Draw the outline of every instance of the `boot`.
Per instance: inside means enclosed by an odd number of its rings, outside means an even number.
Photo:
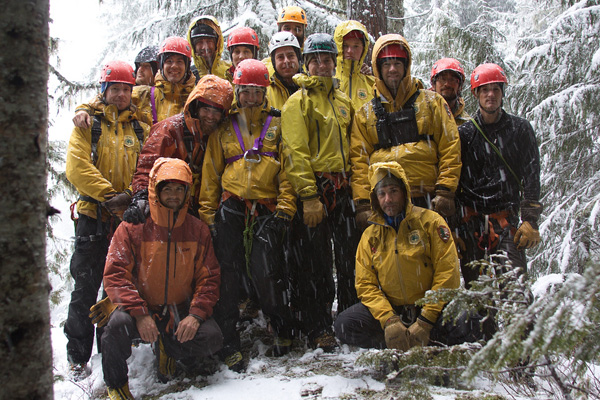
[[[119,388],[113,388],[107,387],[107,389],[108,395],[110,400],[134,400],[134,398],[129,389],[128,384],[129,383],[125,383],[124,385]]]
[[[172,357],[168,356],[165,351],[164,346],[163,340],[161,335],[159,335],[157,341],[156,341],[154,350],[156,359],[157,371],[157,379],[162,383],[166,383],[175,376],[176,366],[176,360]]]

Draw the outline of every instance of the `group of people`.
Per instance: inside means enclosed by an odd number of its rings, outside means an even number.
[[[374,42],[370,68],[366,60],[371,38],[363,25],[356,21],[340,22],[333,35],[318,33],[306,36],[306,12],[291,5],[278,14],[278,32],[270,38],[267,59],[257,60],[260,44],[255,30],[245,27],[233,28],[226,40],[231,62],[221,58],[225,40],[216,18],[206,15],[193,20],[186,37],[169,37],[157,48],[144,48],[135,59],[135,70],[124,61],[107,62],[102,69],[100,94],[77,109],[67,155],[66,175],[78,190],[75,251],[70,264],[75,284],[65,327],[68,357],[74,376],[85,376],[93,345],[95,327],[109,398],[131,399],[126,368],[133,341],[152,343],[160,381],[168,380],[180,368],[193,368],[201,358],[216,355],[234,372],[246,368],[239,337],[240,302],[254,303],[268,319],[274,342],[269,354],[280,357],[291,350],[293,338],[304,337],[312,347],[332,352],[340,342],[363,347],[406,349],[431,343],[453,344],[481,338],[479,323],[468,314],[455,324],[441,322],[442,303],[415,306],[428,290],[459,288],[461,273],[467,286],[481,274],[470,262],[504,250],[513,266],[526,270],[524,250],[540,242],[537,222],[541,213],[538,150],[533,130],[526,120],[506,113],[501,107],[508,80],[500,65],[483,63],[471,73],[470,86],[479,106],[472,119],[465,111],[461,93],[467,76],[458,60],[443,57],[432,68],[430,89],[411,74],[412,54],[407,40],[398,34],[383,35]],[[104,287],[103,299],[96,303],[101,283]]]

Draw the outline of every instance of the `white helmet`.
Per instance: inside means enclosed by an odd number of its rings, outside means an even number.
[[[271,38],[269,42],[268,51],[271,56],[275,50],[281,47],[291,46],[298,49],[298,53],[301,49],[299,43],[296,37],[291,33],[287,31],[282,31],[274,34]]]

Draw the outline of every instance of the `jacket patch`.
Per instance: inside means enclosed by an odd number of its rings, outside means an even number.
[[[339,110],[340,114],[344,117],[348,117],[348,110],[344,107],[340,107]]]
[[[124,138],[124,145],[127,147],[133,147],[135,143],[134,137],[130,135],[126,135]]]
[[[362,100],[365,100],[367,97],[367,91],[364,89],[358,89],[357,94],[358,98]]]
[[[274,140],[276,136],[277,130],[276,126],[271,128],[269,128],[265,135],[265,138],[269,140]]]
[[[451,236],[449,228],[445,226],[441,226],[439,227],[438,228],[438,233],[440,237],[444,243],[447,243]]]
[[[421,240],[420,234],[419,231],[415,230],[411,232],[410,231],[408,239],[410,244],[413,245],[418,244]]]

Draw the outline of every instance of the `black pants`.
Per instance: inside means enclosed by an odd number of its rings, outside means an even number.
[[[80,364],[88,362],[91,356],[94,336],[94,327],[89,317],[90,307],[96,303],[103,276],[104,266],[109,245],[108,235],[110,227],[108,223],[103,223],[103,235],[97,236],[97,220],[85,215],[79,215],[76,230],[76,237],[75,250],[71,258],[70,271],[74,281],[74,288],[71,294],[67,320],[64,327],[64,331],[68,339],[67,348],[67,356],[71,363]]]
[[[356,251],[361,232],[356,228],[355,213],[352,203],[349,187],[335,190],[332,196],[321,193],[321,198],[328,196],[328,204],[335,200],[335,207],[316,228],[310,228],[303,223],[302,201],[298,201],[298,212],[292,224],[291,244],[289,262],[291,270],[292,304],[300,323],[300,328],[312,339],[326,331],[331,331],[332,321],[331,312],[336,290],[333,278],[334,256],[337,279],[338,313],[357,302],[354,277]]]
[[[229,198],[221,204],[216,214],[215,223],[217,234],[214,240],[214,247],[221,269],[221,281],[220,298],[215,307],[214,317],[223,332],[224,340],[223,354],[226,356],[240,349],[240,339],[235,327],[239,319],[239,302],[243,275],[247,275],[246,281],[253,285],[245,292],[255,292],[262,310],[269,318],[276,337],[291,338],[292,316],[289,308],[287,275],[284,262],[283,245],[285,232],[275,229],[277,222],[274,215],[263,205],[257,204],[258,217],[254,217],[252,244],[248,269],[246,263],[244,241],[244,231],[246,227],[246,204],[234,198]]]
[[[382,349],[386,348],[384,332],[379,321],[374,318],[368,308],[361,303],[357,303],[339,315],[335,322],[335,333],[337,338],[343,343],[358,346],[364,348],[377,348]],[[443,323],[441,314],[430,334],[430,344],[454,345],[467,342],[474,342],[482,338],[480,323],[481,317],[478,315],[469,316],[465,313],[459,320],[455,326],[452,322]]]
[[[111,316],[102,336],[102,364],[105,383],[108,387],[119,388],[128,382],[128,372],[127,359],[131,356],[132,340],[140,338],[135,319],[126,312],[116,310]],[[213,319],[209,319],[200,325],[193,339],[181,344],[172,333],[165,333],[161,325],[157,324],[163,340],[165,351],[169,356],[179,360],[210,356],[221,349],[223,339],[219,327]]]

